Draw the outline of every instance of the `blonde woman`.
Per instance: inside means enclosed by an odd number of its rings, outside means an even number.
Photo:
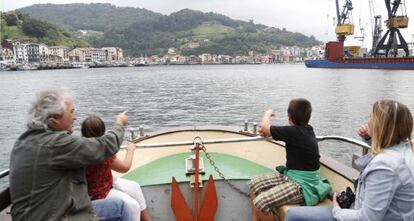
[[[381,100],[374,103],[371,115],[368,124],[361,127],[359,133],[360,136],[371,141],[371,153],[359,158],[356,163],[362,171],[359,177],[354,207],[350,209],[341,209],[334,200],[334,207],[299,207],[288,210],[286,221],[315,220],[364,220],[368,221],[395,220],[414,221],[414,151],[411,138],[413,127],[413,118],[407,106],[399,102],[391,100]]]

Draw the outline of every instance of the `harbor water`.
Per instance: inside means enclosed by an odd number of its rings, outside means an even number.
[[[130,128],[137,128],[142,125],[146,133],[179,127],[220,126],[230,126],[241,130],[245,120],[259,124],[265,110],[274,109],[276,115],[271,123],[275,125],[287,125],[286,109],[290,99],[300,97],[308,98],[314,107],[310,123],[314,128],[317,135],[340,135],[358,139],[357,131],[360,125],[367,122],[373,102],[385,98],[398,100],[404,103],[414,112],[414,71],[311,69],[306,69],[302,63],[298,65],[225,65],[159,66],[91,69],[49,70],[20,72],[0,72],[0,121],[2,126],[0,132],[0,170],[8,169],[10,152],[16,139],[25,129],[28,107],[36,92],[46,89],[64,88],[73,95],[77,118],[75,125],[75,134],[79,134],[80,124],[84,118],[90,115],[97,115],[103,118],[108,125],[112,124],[115,114],[128,110]],[[362,151],[357,147],[332,141],[321,144],[320,152],[336,159],[350,166],[352,153]]]

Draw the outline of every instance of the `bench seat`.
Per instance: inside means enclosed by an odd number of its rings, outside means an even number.
[[[297,207],[301,205],[298,204],[293,204],[295,205],[286,205],[279,208],[278,209],[277,211],[279,215],[281,220],[285,220],[286,214],[288,209],[293,207]],[[327,198],[321,202],[317,205],[315,206],[333,206],[333,202],[329,199]]]

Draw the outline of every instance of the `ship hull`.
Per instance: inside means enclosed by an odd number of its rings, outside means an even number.
[[[337,62],[326,60],[306,60],[305,63],[306,67],[311,68],[328,68],[357,69],[377,69],[400,70],[414,70],[414,59],[411,60],[407,59],[394,59],[390,58],[388,59],[384,58],[382,59],[347,59]]]

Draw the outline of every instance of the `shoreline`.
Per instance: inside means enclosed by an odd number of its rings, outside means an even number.
[[[202,64],[196,63],[187,63],[181,64],[177,63],[161,64],[134,64],[112,65],[90,65],[92,66],[84,65],[74,66],[69,64],[59,65],[50,65],[35,67],[37,66],[23,65],[19,65],[11,67],[7,66],[0,69],[1,72],[5,72],[28,71],[46,70],[67,69],[78,69],[101,68],[115,68],[134,67],[138,67],[138,68],[142,67],[165,66],[186,66],[184,65],[193,66],[209,66],[232,65],[261,65],[284,64],[304,64],[304,62],[296,62],[292,63],[206,63]]]

